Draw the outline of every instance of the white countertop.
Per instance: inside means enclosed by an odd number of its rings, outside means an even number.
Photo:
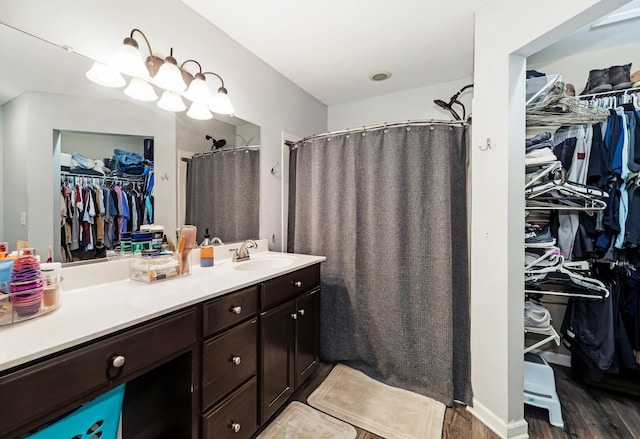
[[[326,260],[323,256],[288,254],[297,258],[292,264],[283,268],[242,271],[235,269],[232,262],[216,258],[216,266],[203,268],[193,263],[191,275],[147,284],[127,279],[109,282],[63,291],[61,307],[47,315],[18,323],[0,327],[0,371],[5,370],[52,353],[71,347],[168,313],[263,281]],[[258,258],[273,255],[282,255],[282,253],[261,251],[251,254]],[[128,268],[128,261],[118,261],[119,271],[123,271],[124,263]],[[95,270],[102,264],[91,264],[87,270]],[[103,270],[111,271],[109,267],[110,262],[105,262]],[[74,270],[83,269],[77,266]]]

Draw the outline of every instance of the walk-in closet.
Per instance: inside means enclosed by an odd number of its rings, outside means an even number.
[[[524,284],[525,303],[524,394],[525,411],[531,437],[637,437],[640,383],[640,235],[640,122],[640,43],[631,37],[607,48],[603,35],[622,31],[630,23],[622,22],[599,26],[595,24],[529,58],[527,68],[525,167]],[[598,416],[603,422],[581,423],[585,416]]]

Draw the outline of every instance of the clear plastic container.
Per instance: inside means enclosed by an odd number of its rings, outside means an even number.
[[[6,325],[38,317],[49,313],[60,307],[61,303],[61,292],[62,294],[61,280],[50,281],[39,287],[12,293],[10,291],[10,283],[5,281],[0,282],[0,325]]]
[[[174,278],[179,276],[180,272],[180,266],[178,258],[174,254],[168,253],[160,253],[158,254],[132,257],[130,260],[129,274],[130,279],[148,283]]]

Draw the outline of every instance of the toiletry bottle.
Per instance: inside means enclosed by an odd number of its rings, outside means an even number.
[[[200,263],[201,267],[210,267],[214,265],[214,248],[211,242],[208,227],[205,231],[204,239],[200,246]]]

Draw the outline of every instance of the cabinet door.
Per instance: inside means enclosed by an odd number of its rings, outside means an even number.
[[[296,389],[315,371],[319,364],[320,338],[320,290],[316,289],[297,298],[295,302],[297,315],[296,324],[295,351],[295,387]]]
[[[261,404],[260,411],[260,425],[269,419],[287,399],[293,393],[294,381],[294,343],[295,323],[297,315],[294,301],[291,300],[260,315],[261,335],[261,359],[260,400]]]

